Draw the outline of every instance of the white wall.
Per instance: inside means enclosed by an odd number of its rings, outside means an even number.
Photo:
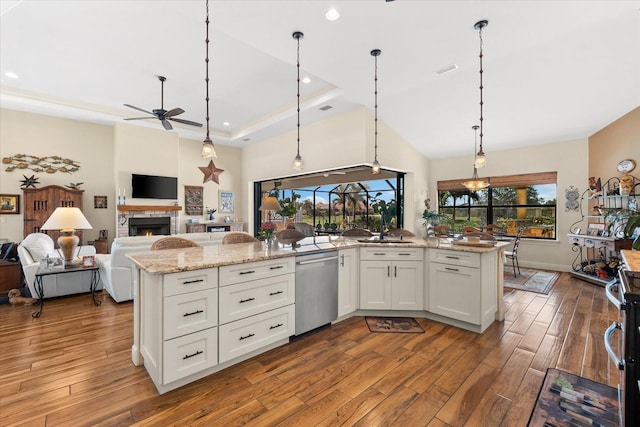
[[[531,239],[523,239],[519,249],[519,259],[522,265],[537,268],[544,268],[561,271],[569,271],[575,254],[568,243],[566,236],[572,223],[580,220],[580,213],[573,211],[565,211],[565,189],[572,185],[582,191],[587,188],[589,145],[587,139],[578,140],[527,147],[515,150],[491,151],[489,147],[485,147],[487,158],[487,165],[478,172],[480,177],[522,174],[540,172],[557,171],[557,238],[553,241],[543,241]],[[471,178],[473,171],[473,153],[470,156],[430,161],[432,210],[437,207],[437,181],[467,177]]]
[[[300,145],[300,153],[304,161],[304,173],[372,162],[374,158],[374,127],[373,114],[367,109],[363,107],[333,118],[321,121],[301,128]],[[296,143],[297,133],[295,127],[292,131],[257,144],[244,148],[242,153],[243,181],[247,184],[243,202],[244,211],[248,212],[250,228],[253,223],[253,191],[252,182],[296,174],[291,165],[296,154]],[[419,221],[416,220],[416,212],[421,216],[421,205],[416,207],[415,195],[426,191],[427,184],[426,159],[387,126],[379,118],[378,125],[378,159],[383,167],[407,172],[405,183],[405,227],[412,230]]]

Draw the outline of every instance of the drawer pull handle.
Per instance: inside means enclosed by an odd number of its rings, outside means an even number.
[[[239,274],[241,275],[255,273],[255,271],[254,270],[250,270],[248,271],[240,272]]]
[[[399,253],[400,256],[410,256],[413,254],[409,253]]]
[[[196,311],[183,314],[183,317],[187,317],[192,315],[199,314],[205,312],[202,310],[196,310]]]
[[[344,261],[345,257],[344,253],[342,256],[341,254],[341,266],[343,266],[344,268],[345,264]]]
[[[451,271],[455,271],[458,272],[459,270],[460,269],[445,267],[445,270]]]
[[[239,303],[243,303],[248,302],[255,300],[256,299],[252,297],[250,298],[244,299],[239,301]]]
[[[397,266],[394,266],[394,277],[397,277]]]
[[[183,285],[186,285],[191,284],[204,282],[204,280],[202,279],[196,279],[198,280],[193,280],[185,281],[184,280]]]
[[[445,256],[445,258],[450,259],[456,259],[456,260],[460,258],[456,256]]]
[[[390,266],[387,266],[387,277],[390,277]]]
[[[238,339],[241,340],[242,340],[250,338],[256,335],[252,333],[249,334],[245,336],[242,336]]]
[[[203,354],[203,351],[199,350],[192,354],[186,355],[183,358],[183,360],[190,359],[188,358],[194,357],[198,355]]]
[[[276,266],[270,267],[270,270],[272,270],[284,268],[284,266],[282,265],[278,265],[280,266]]]
[[[278,291],[276,292],[272,292],[268,295],[272,296],[276,295],[281,294],[284,292],[282,291]]]
[[[384,253],[373,253],[373,255],[382,256],[387,255]]]
[[[278,324],[274,326],[270,326],[270,330],[275,329],[284,325],[282,323],[278,323]]]

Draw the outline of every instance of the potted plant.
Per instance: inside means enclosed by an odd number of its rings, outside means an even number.
[[[640,228],[640,212],[632,211],[625,209],[615,209],[606,213],[605,220],[610,236],[618,238],[630,239],[635,238],[631,246],[633,250],[640,250],[640,232],[636,233],[636,229]]]

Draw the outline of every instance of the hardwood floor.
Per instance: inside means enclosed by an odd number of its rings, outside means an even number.
[[[615,386],[616,368],[609,362],[602,343],[604,329],[618,316],[615,308],[607,300],[603,289],[563,273],[548,295],[514,291],[505,294],[506,321],[494,324],[481,335],[420,318],[425,334],[390,334],[370,333],[362,317],[355,317],[300,337],[285,345],[164,395],[158,395],[144,368],[133,366],[129,357],[132,340],[132,303],[116,304],[104,293],[102,306],[94,307],[88,294],[46,301],[41,319],[31,319],[32,307],[0,306],[0,425],[5,426],[147,426],[187,425],[191,426],[270,425],[313,426],[345,425],[368,426],[525,426],[547,368],[554,367]]]

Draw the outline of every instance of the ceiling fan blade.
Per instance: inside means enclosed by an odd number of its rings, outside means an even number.
[[[156,119],[156,117],[137,117],[135,118],[124,118],[124,120],[143,120],[152,119]]]
[[[170,123],[166,120],[161,120],[162,123],[164,128],[167,130],[172,130],[173,128]]]
[[[155,114],[151,112],[138,107],[127,104],[123,104],[126,106],[130,108],[136,109],[136,110],[147,113],[151,115],[155,116]]]
[[[187,120],[175,118],[170,118],[167,120],[171,120],[180,123],[193,126],[201,127],[204,126],[200,123],[195,122]]]
[[[184,110],[180,108],[175,108],[165,113],[165,117],[171,117],[184,113]]]

